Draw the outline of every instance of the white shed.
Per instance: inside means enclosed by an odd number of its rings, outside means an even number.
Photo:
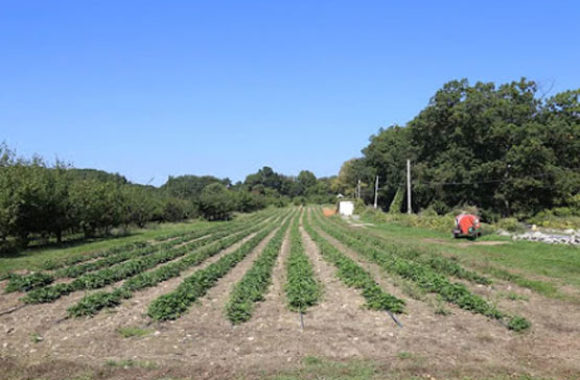
[[[338,207],[338,211],[340,215],[351,216],[353,215],[354,211],[354,203],[351,201],[340,201]]]

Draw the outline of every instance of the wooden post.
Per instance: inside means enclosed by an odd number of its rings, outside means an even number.
[[[377,209],[378,191],[379,180],[379,176],[377,174],[375,184],[374,205],[374,209]]]
[[[411,160],[407,159],[407,209],[408,207],[407,213],[410,215],[412,212],[411,199],[411,168],[410,161]]]

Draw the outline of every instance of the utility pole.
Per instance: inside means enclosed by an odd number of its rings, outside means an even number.
[[[377,174],[375,184],[374,205],[374,208],[377,209],[378,190],[379,181],[379,177]]]
[[[358,179],[357,186],[357,199],[360,199],[361,194],[360,193],[361,181],[362,180]]]
[[[407,213],[410,215],[412,213],[411,200],[411,170],[410,161],[411,160],[407,159],[407,209],[408,207]]]

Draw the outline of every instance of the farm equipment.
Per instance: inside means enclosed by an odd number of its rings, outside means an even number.
[[[474,239],[481,236],[481,225],[478,217],[474,215],[462,213],[455,218],[455,227],[453,230],[453,234],[454,238],[466,237],[469,238]]]

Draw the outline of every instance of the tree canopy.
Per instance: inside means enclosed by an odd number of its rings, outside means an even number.
[[[381,178],[380,204],[387,209],[398,190],[404,188],[406,159],[412,159],[413,207],[415,211],[432,206],[439,212],[444,212],[455,206],[469,204],[478,206],[491,218],[514,215],[522,218],[531,216],[544,209],[571,205],[580,188],[580,90],[566,91],[544,100],[538,96],[537,83],[524,79],[497,86],[493,83],[478,82],[472,86],[465,79],[447,82],[431,99],[427,107],[405,126],[396,125],[381,130],[370,138],[370,144],[362,150],[363,158],[345,162],[338,177],[339,187],[352,190],[358,179],[371,184],[375,174]]]

